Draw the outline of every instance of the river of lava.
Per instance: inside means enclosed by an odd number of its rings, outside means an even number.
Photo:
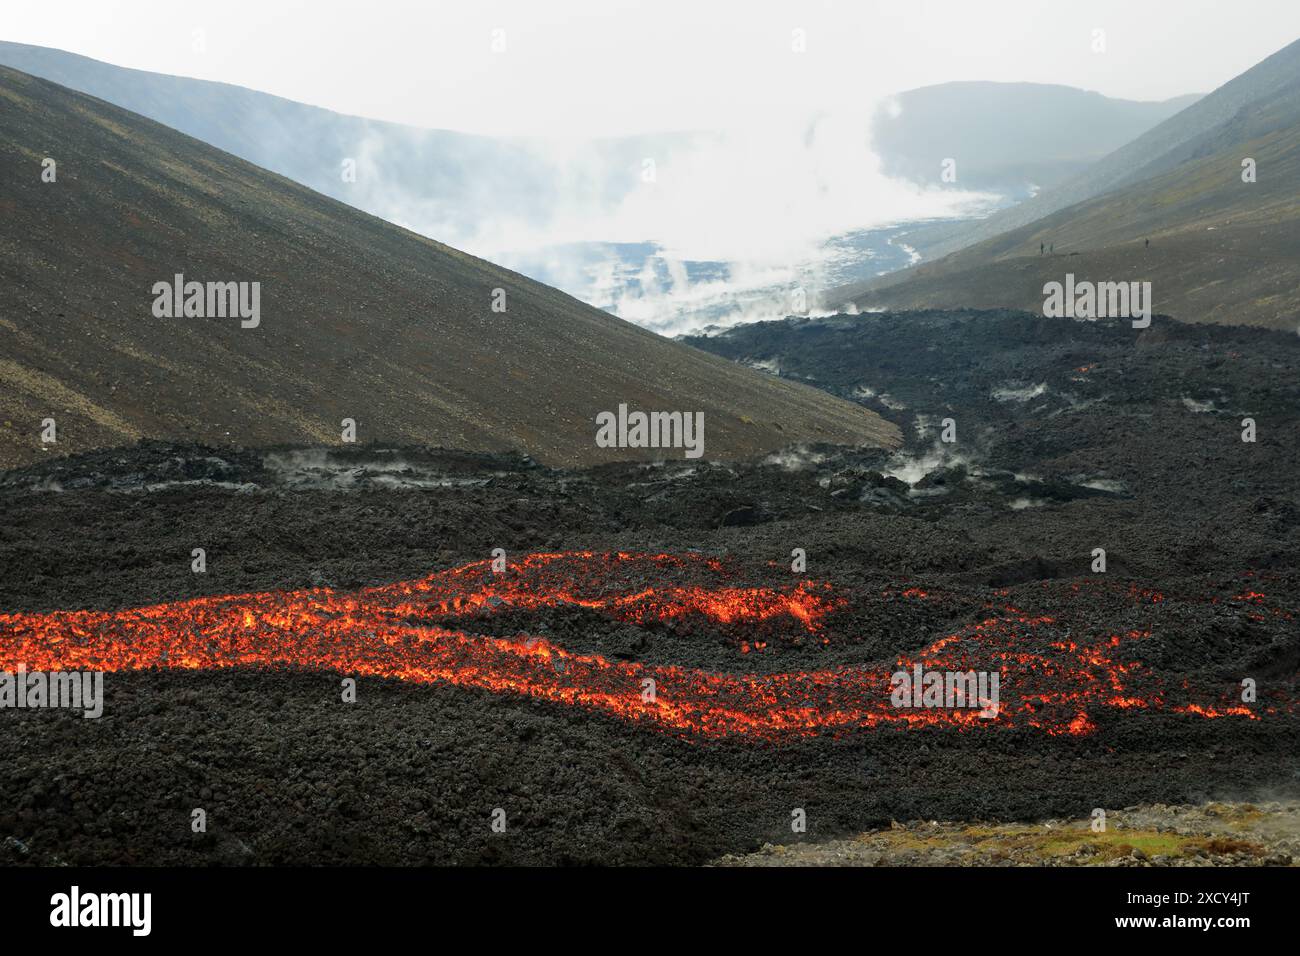
[[[1210,699],[1170,700],[1171,693],[1138,665],[1116,660],[1116,648],[1145,634],[1107,635],[1086,643],[1042,638],[1054,622],[1007,608],[939,639],[918,654],[872,665],[765,674],[721,673],[684,667],[623,662],[592,654],[573,653],[540,636],[498,637],[446,625],[506,608],[537,609],[575,604],[630,623],[668,622],[694,614],[734,628],[776,623],[824,639],[827,618],[847,604],[829,585],[808,580],[787,588],[734,586],[719,561],[699,555],[570,552],[530,555],[499,574],[484,560],[409,581],[345,592],[322,588],[202,598],[115,611],[81,610],[0,614],[0,669],[129,671],[156,668],[286,667],[459,686],[571,705],[686,736],[760,738],[859,731],[882,726],[947,726],[963,730],[1020,727],[1055,735],[1090,735],[1100,711],[1166,710],[1206,718],[1230,716],[1258,719],[1256,711]],[[972,708],[902,708],[890,703],[890,675],[919,663],[928,670],[996,670],[1001,674],[1002,706],[988,719]]]

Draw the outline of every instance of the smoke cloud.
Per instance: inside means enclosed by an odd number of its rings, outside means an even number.
[[[905,242],[883,250],[887,237],[852,238],[899,223],[974,215],[997,199],[987,194],[921,186],[885,175],[868,139],[871,103],[852,116],[832,114],[710,131],[595,140],[553,138],[498,141],[490,163],[456,171],[456,194],[411,193],[410,177],[390,175],[405,145],[383,125],[357,145],[358,183],[352,202],[391,221],[556,286],[596,306],[668,335],[803,312],[821,290],[844,281],[845,270],[858,269],[887,252],[915,259]],[[873,274],[901,264],[882,261]]]

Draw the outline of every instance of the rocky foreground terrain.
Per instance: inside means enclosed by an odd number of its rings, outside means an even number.
[[[1291,847],[1254,833],[1175,831],[1172,807],[1299,798],[1300,540],[1300,339],[1286,334],[1155,321],[1149,331],[1006,312],[844,316],[756,325],[692,343],[865,404],[906,434],[899,451],[802,445],[749,464],[665,461],[557,470],[516,455],[370,446],[225,449],[153,443],[50,460],[0,475],[0,665],[21,654],[106,668],[103,718],[45,710],[0,712],[0,837],[8,860],[30,863],[705,863],[774,846],[849,841],[864,860],[1017,861],[1084,853],[1092,838],[1034,846],[1033,833],[1069,833],[1097,807],[1110,808],[1110,834],[1089,859],[1283,862]],[[889,709],[885,678],[908,661],[1003,671],[1002,712],[989,722]],[[342,677],[357,678],[356,703],[341,700]],[[207,811],[207,832],[192,832],[193,809]],[[497,548],[509,563],[500,576],[488,566]],[[205,548],[206,571],[193,571],[192,549]],[[645,679],[657,681],[659,700],[642,698]]]

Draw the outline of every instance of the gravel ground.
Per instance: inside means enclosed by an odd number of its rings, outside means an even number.
[[[1300,857],[1300,804],[1275,802],[1135,806],[1105,813],[1105,830],[1094,828],[1093,818],[1046,820],[1036,824],[969,824],[916,821],[858,835],[854,839],[789,845],[765,845],[756,853],[726,856],[715,862],[720,866],[1192,866],[1293,866]]]

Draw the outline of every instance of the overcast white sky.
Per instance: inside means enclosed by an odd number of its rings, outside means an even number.
[[[734,126],[765,116],[854,111],[854,105],[907,88],[962,79],[1054,82],[1133,99],[1161,99],[1184,93],[1209,91],[1300,36],[1300,3],[1295,0],[880,0],[649,0],[203,0],[62,0],[52,3],[6,1],[0,39],[56,47],[129,67],[233,83],[348,113],[420,125],[496,134],[603,135]],[[792,30],[805,30],[807,53],[792,52]],[[1105,30],[1106,52],[1092,50],[1095,29]],[[505,30],[505,52],[491,49],[495,29]],[[195,31],[202,31],[202,51],[195,50]]]

